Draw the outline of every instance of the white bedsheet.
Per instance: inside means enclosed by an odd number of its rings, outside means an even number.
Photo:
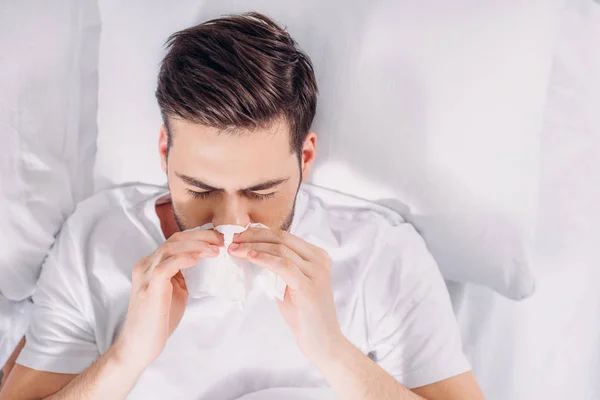
[[[63,222],[74,209],[76,203],[93,193],[92,175],[96,145],[97,73],[97,48],[99,32],[99,19],[94,0],[58,0],[50,1],[21,0],[0,2],[0,140],[3,146],[0,160],[0,295],[15,301],[26,299],[33,293],[43,260]]]
[[[22,336],[27,324],[27,301],[19,302],[33,293],[42,262],[64,220],[73,210],[76,203],[93,193],[92,176],[96,144],[97,72],[97,47],[100,24],[95,0],[54,0],[50,1],[20,0],[0,2],[0,137],[3,152],[0,158],[0,367],[5,362]]]
[[[236,400],[279,400],[283,399],[288,400],[336,400],[335,392],[328,388],[274,388],[270,389],[264,390],[245,395]]]
[[[529,299],[516,303],[476,285],[452,286],[452,295],[462,331],[464,348],[489,400],[591,400],[600,398],[600,299],[598,295],[600,247],[597,242],[600,232],[600,82],[600,6],[591,0],[571,1],[563,16],[555,56],[542,139],[542,156],[539,209],[534,257],[535,267],[538,272],[536,293]]]

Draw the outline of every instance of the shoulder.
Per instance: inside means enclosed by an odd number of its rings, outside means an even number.
[[[128,228],[128,224],[136,224],[134,216],[130,211],[146,203],[148,199],[166,192],[165,188],[146,185],[128,185],[100,192],[79,203],[74,212],[65,222],[44,262],[38,282],[38,290],[34,300],[41,304],[43,297],[51,300],[49,293],[53,293],[58,289],[80,294],[91,293],[90,278],[97,270],[107,274],[110,269],[120,268],[115,261],[124,261],[122,268],[129,268],[133,261],[126,257],[137,258],[135,242],[123,240],[123,236],[135,231]],[[84,308],[91,312],[91,305],[79,305]],[[83,303],[82,297],[74,302]],[[124,247],[122,243],[129,243]],[[111,279],[117,275],[112,274]]]
[[[299,220],[296,228],[299,234],[308,241],[328,251],[333,263],[337,263],[349,275],[361,280],[364,289],[388,293],[399,291],[416,296],[435,287],[440,291],[445,288],[439,269],[424,240],[415,227],[395,211],[382,205],[327,189],[311,185],[303,185]]]
[[[298,196],[296,212],[298,214],[293,228],[299,236],[308,236],[331,246],[347,247],[352,246],[370,254],[401,255],[409,256],[411,253],[427,251],[424,241],[413,225],[408,222],[397,212],[383,205],[328,189],[308,184],[303,184]]]
[[[64,223],[43,265],[42,273],[49,274],[53,267],[73,273],[86,274],[96,265],[96,257],[104,257],[102,261],[105,265],[108,257],[118,256],[117,251],[123,247],[122,243],[131,238],[124,237],[139,232],[139,219],[141,207],[148,204],[148,200],[167,191],[165,187],[135,184],[115,188],[102,191],[88,198],[77,205],[75,210]],[[137,256],[133,251],[131,256]]]
[[[78,203],[72,215],[67,218],[62,230],[75,239],[83,239],[91,237],[97,232],[110,227],[115,227],[115,223],[122,223],[129,213],[143,206],[147,200],[162,193],[167,191],[166,187],[144,184],[129,184],[101,191]]]

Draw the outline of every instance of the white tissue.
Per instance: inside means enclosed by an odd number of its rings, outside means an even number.
[[[247,259],[231,257],[227,250],[233,239],[234,234],[243,232],[250,227],[268,228],[260,223],[253,223],[246,226],[230,225],[220,225],[215,227],[210,223],[193,229],[214,229],[223,234],[224,238],[224,247],[220,248],[219,257],[202,259],[196,266],[182,270],[190,297],[195,298],[213,296],[236,302],[244,303],[249,294],[255,290],[262,290],[271,300],[275,298],[283,300],[286,284],[280,277],[268,270],[250,263]]]

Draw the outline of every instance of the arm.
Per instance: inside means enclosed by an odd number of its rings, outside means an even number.
[[[221,244],[222,239],[216,231],[196,231],[176,233],[152,254],[142,259],[133,267],[132,278],[132,287],[127,315],[121,335],[106,352],[80,374],[62,374],[46,372],[24,367],[17,363],[0,395],[0,400],[53,399],[125,399],[145,369],[162,353],[168,338],[176,328],[183,316],[188,298],[187,286],[180,270],[196,265],[201,257],[215,257],[219,254],[216,245]],[[44,354],[37,356],[37,357],[44,358]]]
[[[76,377],[59,392],[49,397],[50,400],[75,399],[124,399],[129,393],[145,368],[138,366],[119,355],[119,349],[118,345],[114,345],[87,369]]]
[[[349,342],[341,332],[337,319],[331,284],[331,270],[329,258],[326,252],[286,232],[275,232],[265,229],[249,229],[233,239],[236,246],[228,248],[232,256],[248,258],[251,262],[280,275],[287,284],[284,300],[278,302],[282,316],[294,334],[301,352],[317,366],[340,399],[363,400],[415,400],[419,399],[436,400],[482,400],[483,396],[471,372],[459,374],[449,379],[442,379],[435,383],[410,390]],[[426,314],[419,317],[427,319],[436,314]],[[384,360],[389,367],[390,358],[384,356]]]
[[[15,349],[1,370],[0,377],[0,391],[1,391],[7,379],[15,365],[15,362],[19,354],[25,343],[25,336],[20,341]]]
[[[333,352],[317,365],[339,398],[351,400],[422,400],[423,398],[403,386],[344,338],[337,343]]]
[[[379,366],[361,352],[347,340],[341,340],[333,354],[318,366],[329,383],[340,398],[351,400],[415,400],[419,399],[434,400],[461,400],[466,399],[483,400],[484,397],[472,373],[468,372],[435,383],[410,390],[406,388],[399,383]]]
[[[119,356],[118,346],[114,345],[81,374],[59,374],[35,370],[17,364],[6,383],[6,389],[0,392],[0,400],[4,400],[20,398],[35,399],[98,399],[103,398],[118,399],[125,398],[135,384],[143,369],[130,365]]]
[[[42,399],[57,392],[78,375],[72,374],[64,374],[45,372],[29,368],[16,364],[0,392],[0,400],[27,399]]]

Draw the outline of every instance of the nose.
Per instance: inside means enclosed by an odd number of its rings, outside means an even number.
[[[235,196],[228,195],[224,197],[215,210],[213,215],[212,224],[215,226],[227,224],[245,226],[249,223],[249,216],[244,204]]]

